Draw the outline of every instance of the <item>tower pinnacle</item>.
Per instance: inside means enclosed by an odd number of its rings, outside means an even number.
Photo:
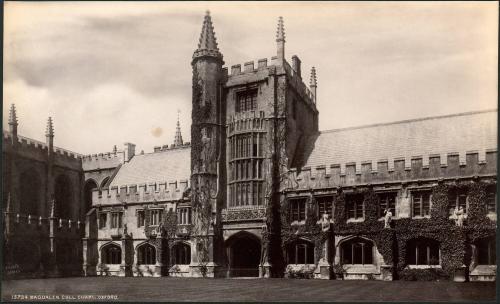
[[[285,34],[283,18],[281,15],[278,20],[277,35],[276,40],[277,42],[281,41],[285,42]]]
[[[178,111],[177,121],[175,137],[174,142],[174,146],[178,147],[183,145],[183,141],[181,133],[179,118],[179,115],[180,111]]]
[[[285,60],[285,33],[284,28],[283,17],[280,16],[278,20],[277,34],[276,38],[277,46],[277,61],[278,65],[283,65]]]
[[[48,119],[46,130],[46,137],[50,137],[53,138],[54,136],[54,132],[52,119],[50,116]]]
[[[16,125],[17,127],[17,118],[15,104],[12,104],[10,109],[9,116],[9,125]]]
[[[310,82],[310,88],[312,92],[314,100],[314,103],[316,103],[317,99],[317,80],[315,67],[312,67],[311,71]]]
[[[219,50],[216,39],[214,29],[209,11],[207,11],[203,22],[202,29],[199,41],[198,46],[193,55],[193,59],[204,56],[209,56],[219,58],[222,60],[222,55]]]

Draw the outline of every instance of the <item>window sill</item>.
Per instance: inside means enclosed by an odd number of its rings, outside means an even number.
[[[291,226],[298,226],[305,225],[305,220],[297,221],[296,220],[291,222]]]
[[[343,268],[346,272],[351,274],[360,273],[378,273],[376,265],[370,264],[345,264],[344,263]]]
[[[430,215],[425,215],[427,216],[414,216],[411,218],[417,220],[420,219],[430,219]]]
[[[489,275],[492,273],[496,273],[497,266],[495,265],[477,265],[470,273],[470,275]]]
[[[353,223],[364,222],[364,218],[349,218],[348,220],[347,218],[347,223]]]
[[[407,268],[410,269],[442,269],[441,265],[408,265]]]

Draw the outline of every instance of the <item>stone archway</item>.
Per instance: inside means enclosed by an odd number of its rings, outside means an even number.
[[[226,243],[228,258],[228,264],[229,268],[228,275],[231,277],[259,277],[259,267],[261,255],[261,241],[255,236],[246,232],[241,232],[231,237]]]

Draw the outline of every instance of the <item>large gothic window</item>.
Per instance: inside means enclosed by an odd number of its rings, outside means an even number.
[[[287,246],[287,258],[288,264],[314,264],[314,244],[308,241],[304,240],[299,240],[294,242],[293,242]]]
[[[411,193],[412,201],[412,216],[415,217],[421,217],[428,216],[430,215],[431,201],[431,192],[429,191],[416,191]]]
[[[58,217],[66,219],[72,219],[73,193],[73,188],[70,179],[64,175],[60,175],[56,180],[55,185],[55,189],[56,211]]]
[[[95,181],[91,180],[89,180],[85,183],[84,190],[84,213],[86,214],[92,207],[92,192],[93,190],[98,188],[98,187]]]
[[[184,243],[178,243],[172,247],[172,259],[173,259],[172,263],[175,264],[182,265],[186,265],[190,264],[191,260],[191,253],[190,246]]]
[[[137,264],[140,265],[152,265],[156,263],[156,251],[155,247],[149,244],[144,244],[140,246],[139,246],[137,250],[137,255],[138,253],[137,260]]]
[[[108,244],[110,245],[105,245],[101,250],[101,260],[103,264],[121,264],[121,249],[118,245],[114,244]]]
[[[246,91],[238,92],[237,95],[236,107],[235,111],[237,112],[254,111],[257,109],[257,89],[252,89]]]
[[[343,264],[358,264],[362,265],[369,264],[373,264],[373,243],[367,240],[359,238],[356,238],[343,242],[341,246],[341,259]]]
[[[29,170],[20,175],[20,213],[23,214],[39,215],[39,207],[41,200],[41,184],[40,179],[37,173],[31,170]]]
[[[229,164],[228,168],[229,186],[229,205],[232,207],[238,206],[263,205],[265,192],[264,185],[264,158],[265,133],[259,132],[250,132],[248,133],[232,135],[229,139]]]
[[[435,240],[423,238],[417,238],[419,239],[414,239],[408,242],[406,250],[406,263],[409,265],[439,265],[440,261],[439,256],[440,256],[439,247],[439,243]]]
[[[360,219],[364,218],[364,196],[360,194],[350,194],[346,196],[346,204],[347,218],[350,219]]]
[[[295,221],[304,221],[306,218],[306,201],[305,197],[300,199],[296,199],[290,200],[290,219],[292,222]]]

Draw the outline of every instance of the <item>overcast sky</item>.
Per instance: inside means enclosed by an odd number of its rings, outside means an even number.
[[[275,35],[278,15],[284,17],[286,37],[286,59],[298,54],[302,62],[302,73],[307,85],[311,67],[316,66],[318,78],[318,102],[320,130],[487,109],[497,108],[498,2],[443,3],[359,2],[277,2],[273,3],[181,2],[95,3],[91,2],[35,3],[10,2],[4,4],[4,67],[3,126],[6,130],[10,103],[17,104],[20,135],[43,140],[47,116],[53,116],[55,126],[55,145],[84,154],[110,151],[115,143],[120,149],[125,141],[135,143],[138,151],[152,152],[153,146],[173,143],[177,110],[181,111],[180,117],[184,140],[189,142],[191,109],[191,56],[197,45],[205,10],[211,10],[217,40],[227,66],[276,55]]]

